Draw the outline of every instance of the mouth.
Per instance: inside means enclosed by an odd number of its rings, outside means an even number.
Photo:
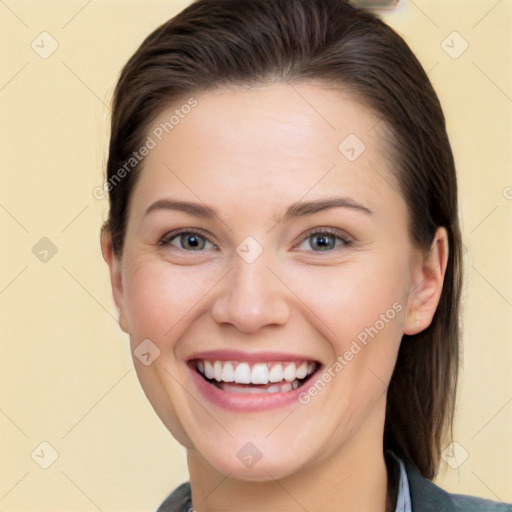
[[[246,362],[233,360],[222,360],[192,359],[187,362],[188,366],[210,385],[227,393],[250,394],[271,394],[292,392],[303,386],[322,366],[320,362],[311,360]]]

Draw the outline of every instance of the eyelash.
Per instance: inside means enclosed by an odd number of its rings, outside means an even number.
[[[156,244],[160,247],[171,246],[171,241],[181,234],[199,235],[208,242],[215,246],[215,244],[210,240],[208,235],[200,229],[194,228],[193,230],[189,229],[181,229],[167,234]],[[315,228],[301,239],[299,245],[306,240],[314,235],[323,234],[331,235],[343,242],[342,247],[347,247],[352,245],[353,241],[345,237],[343,232],[334,228]],[[193,251],[185,249],[175,248],[181,251],[190,252],[204,252],[203,250]],[[311,251],[320,253],[325,252],[333,252],[335,248],[324,251]]]

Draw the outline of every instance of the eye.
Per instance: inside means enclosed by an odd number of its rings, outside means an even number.
[[[208,243],[214,248],[217,248],[210,240],[208,236],[200,230],[183,229],[178,231],[174,231],[164,236],[158,243],[159,247],[172,246],[180,250],[191,252],[202,252]],[[336,247],[336,240],[340,241],[342,247],[350,246],[352,242],[342,231],[332,228],[317,228],[305,236],[302,243],[304,243],[309,240],[317,240],[309,245],[312,247],[316,245],[320,250],[315,252],[329,252]],[[177,239],[180,246],[176,246],[174,242]]]
[[[171,246],[176,247],[172,242],[177,238],[181,246],[176,248],[191,252],[201,252],[201,250],[205,248],[206,243],[210,243],[214,248],[216,247],[202,231],[196,230],[187,230],[183,229],[183,230],[171,232],[163,237],[158,243],[159,247]]]
[[[302,243],[313,240],[313,243],[309,245],[312,247],[315,245],[321,249],[313,252],[329,252],[336,247],[336,239],[340,241],[343,248],[351,245],[352,241],[348,239],[342,231],[332,228],[317,228],[306,235]]]

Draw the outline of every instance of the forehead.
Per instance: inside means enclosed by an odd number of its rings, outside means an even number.
[[[339,191],[373,201],[379,200],[370,197],[392,181],[385,155],[386,142],[378,130],[379,118],[365,105],[346,92],[325,87],[317,83],[276,83],[254,88],[227,88],[204,92],[175,102],[156,118],[148,134],[155,144],[145,159],[143,171],[138,184],[138,195],[147,201],[158,199],[166,186],[192,199],[203,198],[214,199],[223,204],[239,200],[242,207],[249,201],[283,201],[286,196],[293,202],[308,194],[310,199],[325,192]]]

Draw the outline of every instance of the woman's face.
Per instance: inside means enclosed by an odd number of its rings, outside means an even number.
[[[188,110],[176,104],[157,118],[144,168],[131,196],[122,261],[113,258],[107,240],[101,241],[106,260],[110,262],[115,301],[119,308],[121,328],[129,333],[135,368],[146,395],[165,425],[198,462],[239,479],[260,480],[282,477],[347,450],[367,450],[369,446],[382,445],[386,391],[394,366],[402,334],[419,332],[429,324],[441,289],[433,288],[431,305],[417,321],[412,307],[425,280],[420,252],[410,246],[407,234],[407,207],[394,184],[378,125],[379,119],[361,104],[338,91],[304,83],[299,85],[275,84],[259,88],[215,91],[195,96],[198,105]],[[178,108],[180,114],[163,132],[160,123],[166,123]],[[172,208],[172,202],[193,203],[194,208]],[[326,200],[334,201],[330,208],[316,207]],[[229,382],[215,386],[216,377]],[[316,372],[305,382],[304,373]],[[212,376],[208,382],[199,371]]]

